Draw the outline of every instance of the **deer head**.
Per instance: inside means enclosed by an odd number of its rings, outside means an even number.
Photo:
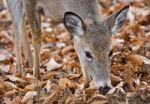
[[[125,7],[103,21],[97,21],[91,20],[90,22],[86,22],[86,20],[82,20],[82,18],[78,15],[74,13],[70,12],[66,12],[64,16],[64,23],[67,29],[72,33],[74,40],[74,46],[77,53],[78,54],[81,65],[81,68],[83,73],[84,79],[85,77],[86,82],[88,82],[92,79],[94,83],[95,87],[99,88],[101,87],[105,88],[106,87],[111,87],[110,72],[109,74],[110,66],[110,61],[108,56],[110,51],[111,42],[111,38],[112,34],[114,34],[118,32],[123,25],[125,21],[129,7],[130,6],[125,6]]]

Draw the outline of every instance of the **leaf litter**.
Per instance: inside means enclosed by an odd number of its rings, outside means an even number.
[[[123,28],[120,32],[113,36],[112,46],[111,65],[111,78],[113,86],[106,95],[102,95],[102,92],[97,91],[93,86],[85,87],[83,77],[80,69],[81,69],[78,58],[73,46],[72,40],[72,36],[67,32],[62,23],[54,24],[53,25],[52,20],[42,17],[42,43],[43,45],[41,51],[41,82],[32,76],[32,69],[25,65],[24,66],[26,72],[25,76],[21,77],[17,76],[15,66],[15,54],[13,50],[12,37],[12,26],[11,22],[5,25],[11,18],[8,9],[3,9],[0,13],[0,23],[2,22],[4,24],[0,24],[0,85],[0,104],[35,104],[39,102],[43,104],[150,104],[150,34],[150,8],[145,6],[150,4],[147,0],[126,0],[116,0],[115,4],[111,3],[111,1],[107,2],[104,0],[99,0],[102,5],[101,10],[104,17],[108,16],[128,3],[130,3],[130,9],[126,23]],[[28,29],[29,38],[31,31]]]

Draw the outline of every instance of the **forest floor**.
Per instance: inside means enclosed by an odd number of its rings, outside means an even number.
[[[52,20],[42,17],[42,23],[41,27],[42,31],[42,36],[41,61],[40,67],[41,81],[36,81],[38,80],[32,76],[32,69],[27,66],[24,60],[24,67],[26,74],[22,77],[17,76],[15,67],[16,59],[14,48],[12,25],[10,13],[7,9],[2,9],[0,12],[0,104],[36,104],[37,100],[43,104],[150,104],[150,8],[146,7],[142,0],[138,0],[132,3],[131,1],[128,16],[126,22],[121,31],[113,36],[111,62],[111,77],[113,88],[105,95],[98,91],[92,87],[85,88],[80,66],[78,58],[73,46],[72,40],[72,36],[67,32],[63,24],[61,23],[54,24]],[[126,2],[131,0],[122,0],[122,2],[118,2],[111,6],[109,6],[109,2],[105,2],[105,0],[102,1],[103,6],[100,10],[105,18],[107,17],[127,4]],[[31,31],[27,24],[27,32],[31,43]],[[40,92],[37,91],[37,82],[40,88]],[[31,49],[33,50],[33,46],[31,44]],[[40,93],[39,97],[36,95]]]

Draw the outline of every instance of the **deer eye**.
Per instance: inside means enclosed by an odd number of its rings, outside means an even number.
[[[85,50],[85,55],[88,60],[91,61],[92,61],[93,58],[90,52],[86,51]]]

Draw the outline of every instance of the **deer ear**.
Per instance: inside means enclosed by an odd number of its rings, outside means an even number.
[[[111,33],[114,34],[115,34],[120,30],[124,23],[126,19],[129,8],[129,6],[126,6],[114,14],[110,17],[108,19],[108,25],[112,27],[109,28],[111,29]]]
[[[79,35],[80,36],[84,33],[85,29],[85,25],[82,19],[81,20],[81,16],[80,18],[77,14],[70,12],[66,12],[64,16],[64,24],[68,31],[75,35]]]

